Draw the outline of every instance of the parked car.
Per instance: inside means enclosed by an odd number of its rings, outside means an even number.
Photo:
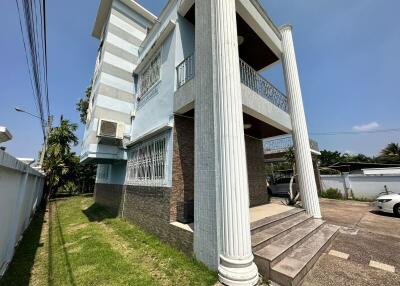
[[[397,216],[400,217],[400,194],[387,194],[389,195],[384,195],[377,198],[377,200],[376,204],[378,209],[383,212],[389,213],[393,213]]]

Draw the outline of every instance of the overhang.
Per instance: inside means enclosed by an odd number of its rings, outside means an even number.
[[[111,9],[113,0],[101,0],[98,10],[95,22],[92,33],[92,36],[98,39],[100,39],[104,25],[107,19]],[[132,0],[119,0],[124,4],[143,17],[153,23],[155,23],[158,17],[156,16],[136,2]]]
[[[142,70],[145,66],[146,67],[149,62],[158,51],[165,40],[175,27],[176,24],[175,21],[170,20],[165,26],[159,33],[159,34],[154,37],[156,39],[147,50],[143,51],[143,57],[141,56],[138,64],[135,70],[134,71],[135,74],[139,74]]]
[[[6,127],[0,126],[0,143],[2,143],[8,141],[12,139],[12,135],[11,134]]]

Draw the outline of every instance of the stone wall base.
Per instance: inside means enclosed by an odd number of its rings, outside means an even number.
[[[170,202],[171,188],[162,187],[140,186],[125,186],[125,195],[124,210],[121,215],[127,220],[141,227],[146,231],[155,235],[164,241],[176,247],[189,255],[192,255],[193,245],[193,233],[187,230],[175,226],[170,223]]]

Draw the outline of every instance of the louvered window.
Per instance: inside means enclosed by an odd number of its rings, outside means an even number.
[[[142,97],[153,85],[159,81],[160,77],[160,68],[161,64],[160,53],[158,53],[151,61],[147,68],[143,72],[140,77],[140,96]]]

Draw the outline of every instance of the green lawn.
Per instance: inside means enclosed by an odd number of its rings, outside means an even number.
[[[39,211],[36,215],[17,250],[15,257],[4,277],[0,281],[0,285],[147,285],[213,285],[216,281],[216,273],[209,270],[204,266],[137,227],[118,218],[113,218],[102,208],[94,204],[91,197],[79,196],[59,199],[50,203],[48,212]]]

